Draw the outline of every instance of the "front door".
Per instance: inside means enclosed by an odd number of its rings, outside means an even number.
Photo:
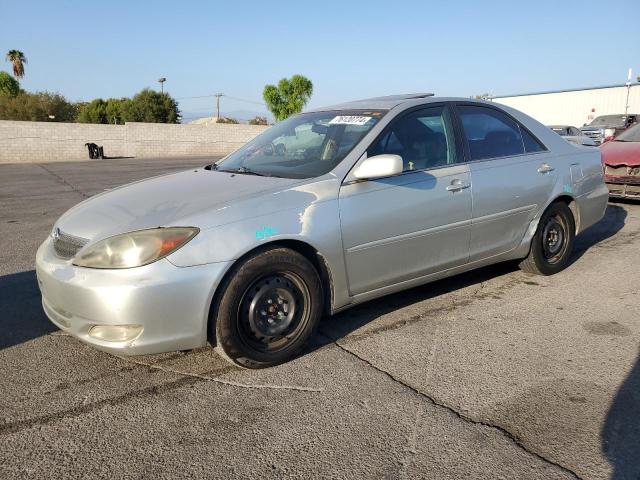
[[[387,153],[400,155],[403,159],[404,172],[397,176],[346,184],[341,187],[339,202],[344,251],[351,295],[355,295],[464,264],[468,262],[471,218],[471,184],[468,166],[457,162],[460,157],[457,152],[449,108],[442,105],[409,111],[394,120],[368,149],[367,156]]]

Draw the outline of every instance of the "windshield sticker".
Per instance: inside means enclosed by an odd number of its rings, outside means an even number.
[[[343,125],[356,125],[361,126],[366,124],[372,117],[366,116],[335,116],[328,124],[334,125],[338,124]]]

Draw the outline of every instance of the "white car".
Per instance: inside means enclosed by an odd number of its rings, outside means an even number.
[[[594,147],[598,145],[592,138],[586,135],[579,129],[575,127],[567,125],[551,125],[548,127],[566,140],[570,142],[578,145],[589,146],[594,146]]]

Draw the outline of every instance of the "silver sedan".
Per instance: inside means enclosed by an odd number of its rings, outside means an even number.
[[[524,271],[545,275],[557,273],[569,264],[574,236],[602,218],[608,199],[598,149],[576,149],[546,127],[517,110],[487,102],[416,94],[374,98],[311,111],[280,122],[219,162],[204,167],[134,183],[95,196],[70,209],[56,223],[36,255],[37,272],[45,312],[55,325],[81,340],[106,351],[121,354],[147,354],[196,348],[211,343],[231,362],[251,369],[279,364],[300,353],[323,316],[390,293],[497,262],[518,259]]]

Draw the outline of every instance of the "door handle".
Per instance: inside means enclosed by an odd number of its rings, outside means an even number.
[[[540,166],[537,170],[537,172],[543,174],[548,173],[554,171],[554,168],[546,163],[544,163],[540,165]]]
[[[462,181],[458,179],[454,179],[449,186],[446,187],[446,190],[451,192],[455,192],[463,190],[471,187],[471,185],[462,183]]]

